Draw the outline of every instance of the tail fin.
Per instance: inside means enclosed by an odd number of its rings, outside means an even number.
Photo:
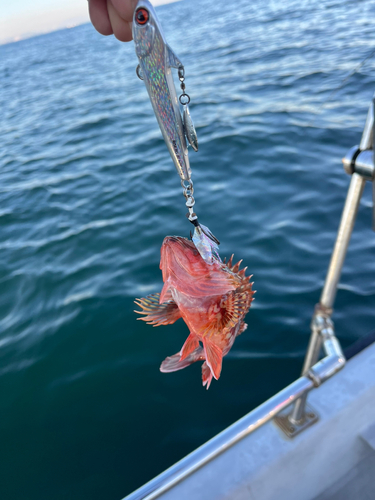
[[[177,371],[182,369],[188,366],[197,361],[205,359],[203,347],[197,347],[192,353],[188,355],[185,359],[181,360],[180,352],[170,357],[167,357],[162,363],[160,367],[160,372],[167,373]]]

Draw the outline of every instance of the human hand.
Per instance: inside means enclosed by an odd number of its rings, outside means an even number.
[[[124,42],[132,40],[132,25],[133,13],[138,0],[88,0],[89,4],[89,13],[92,24],[101,35],[109,35],[114,34],[117,39]]]

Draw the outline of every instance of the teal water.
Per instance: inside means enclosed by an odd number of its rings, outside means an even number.
[[[359,142],[367,110],[374,91],[375,59],[371,58],[350,77],[346,78],[374,48],[374,2],[326,0],[271,2],[194,0],[159,7],[158,12],[169,42],[186,66],[186,87],[192,99],[191,112],[197,128],[200,150],[190,155],[199,217],[222,242],[220,255],[241,257],[254,275],[256,298],[247,318],[249,326],[224,361],[222,376],[207,392],[201,386],[199,365],[174,374],[160,374],[160,361],[179,350],[188,333],[183,322],[155,329],[135,319],[133,299],[161,289],[159,258],[162,239],[169,234],[188,235],[190,229],[178,177],[158,129],[144,86],[135,75],[136,59],[133,46],[99,36],[89,24],[0,47],[0,439],[1,445],[0,498],[4,500],[120,499],[255,407],[298,376],[309,335],[309,322],[324,279],[349,181],[339,161],[349,148]],[[341,281],[334,318],[339,338],[345,347],[374,328],[375,237],[371,229],[371,191],[367,185]]]

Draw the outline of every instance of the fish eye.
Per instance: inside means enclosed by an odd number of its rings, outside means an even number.
[[[135,19],[137,23],[141,25],[145,25],[148,21],[149,19],[149,15],[148,11],[144,8],[140,8],[136,11],[135,15]]]

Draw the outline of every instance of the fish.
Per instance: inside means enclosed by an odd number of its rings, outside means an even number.
[[[172,73],[171,67],[183,71],[183,66],[180,60],[167,43],[155,11],[151,4],[148,0],[139,0],[135,8],[132,26],[132,31],[136,53],[139,63],[137,70],[137,74],[144,82],[156,117],[163,136],[178,173],[182,181],[189,181],[191,177],[191,171],[185,133],[185,129],[182,119]],[[198,144],[193,123],[187,109],[185,116],[188,139],[192,141],[193,147],[197,150]]]
[[[252,288],[251,276],[246,276],[246,267],[240,270],[242,260],[233,265],[233,256],[227,261],[222,261],[213,255],[211,264],[204,260],[192,241],[180,236],[167,236],[162,243],[160,266],[164,284],[160,293],[155,293],[134,301],[141,310],[134,311],[142,316],[138,319],[156,327],[175,323],[181,317],[189,329],[189,335],[179,352],[165,359],[160,366],[160,372],[167,373],[180,370],[198,361],[202,361],[202,383],[208,390],[213,379],[219,380],[222,369],[222,359],[230,351],[237,336],[244,332],[247,327],[244,319],[251,305],[255,291]]]

